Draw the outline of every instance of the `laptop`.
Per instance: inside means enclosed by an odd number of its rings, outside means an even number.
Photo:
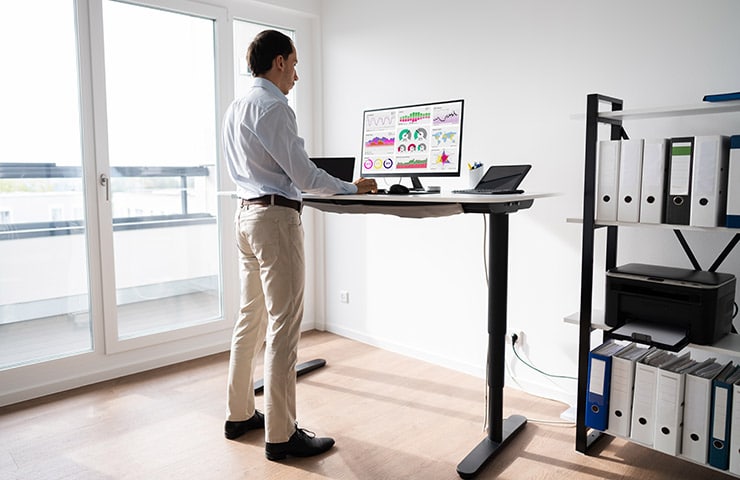
[[[310,159],[315,165],[329,173],[331,175],[344,181],[351,182],[353,181],[355,162],[355,157],[310,157]]]
[[[453,193],[480,194],[514,194],[523,193],[524,191],[517,188],[523,180],[531,168],[531,165],[496,165],[489,168],[475,187],[471,189],[453,190]]]

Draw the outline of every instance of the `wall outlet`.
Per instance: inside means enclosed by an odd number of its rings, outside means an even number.
[[[522,331],[514,330],[510,330],[507,332],[506,339],[509,345],[513,343],[519,347],[523,345],[525,341],[525,333]],[[516,335],[516,341],[514,342],[513,340]]]
[[[341,291],[340,292],[340,302],[343,303],[348,304],[350,300],[349,297],[349,292],[344,290],[343,290]]]

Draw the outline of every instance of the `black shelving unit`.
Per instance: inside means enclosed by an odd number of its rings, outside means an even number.
[[[585,454],[594,442],[606,433],[589,429],[585,424],[586,403],[588,384],[588,356],[591,349],[591,333],[594,327],[593,316],[593,293],[595,234],[597,229],[606,228],[604,272],[616,266],[619,222],[609,222],[605,225],[597,224],[595,220],[597,157],[600,124],[610,126],[609,140],[628,139],[623,123],[623,119],[639,119],[697,115],[732,112],[740,112],[740,102],[724,102],[716,104],[701,104],[693,106],[638,110],[627,112],[623,110],[624,100],[599,94],[591,94],[587,96],[585,131],[585,152],[583,206],[580,309],[578,316],[579,337],[578,356],[578,381],[576,423],[576,450]],[[740,356],[740,335],[730,334],[713,346],[691,346]],[[695,269],[702,269],[680,230],[692,227],[684,226],[667,226],[673,229],[680,244]],[[740,240],[740,233],[736,233],[708,270],[715,271]],[[604,341],[609,337],[608,332],[603,332]],[[641,224],[634,224],[642,227],[651,228]],[[702,228],[709,231],[714,229]]]

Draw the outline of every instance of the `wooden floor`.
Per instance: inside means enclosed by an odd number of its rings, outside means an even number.
[[[76,312],[4,324],[0,324],[0,369],[50,358],[92,351],[92,334],[88,311]],[[165,331],[199,323],[204,319],[217,318],[219,310],[219,302],[218,293],[211,290],[204,290],[185,294],[166,296],[150,300],[141,300],[118,305],[118,317],[119,335],[123,338],[140,335],[145,332],[149,333]]]
[[[319,357],[328,360],[327,366],[300,378],[298,387],[299,425],[336,439],[336,446],[324,456],[276,463],[265,460],[263,432],[252,432],[235,442],[223,438],[224,409],[228,354],[221,354],[0,409],[0,479],[281,479],[456,479],[456,465],[484,436],[482,429],[484,405],[484,380],[388,352],[327,333],[309,332],[302,337],[299,362]],[[729,479],[733,477],[617,439],[602,441],[597,457],[581,455],[574,450],[575,428],[536,421],[558,419],[567,406],[506,388],[504,414],[524,414],[530,420],[523,430],[477,478],[484,479]]]

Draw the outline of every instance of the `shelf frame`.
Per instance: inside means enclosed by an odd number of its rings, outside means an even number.
[[[568,323],[577,323],[579,330],[578,359],[578,380],[576,422],[576,450],[587,455],[590,448],[605,433],[586,427],[585,418],[588,383],[588,357],[591,346],[591,336],[593,329],[606,329],[602,311],[600,319],[593,309],[594,241],[596,228],[607,228],[604,272],[616,266],[618,231],[619,226],[632,226],[670,228],[674,231],[690,260],[692,256],[681,230],[729,230],[733,229],[699,227],[615,222],[595,222],[595,210],[597,151],[599,138],[598,125],[603,124],[610,125],[610,140],[628,139],[623,126],[623,120],[638,120],[740,112],[740,101],[721,102],[684,106],[630,110],[624,110],[624,100],[599,94],[588,94],[585,121],[585,148],[582,227],[580,311],[566,318]],[[690,345],[690,347],[725,354],[737,354],[740,350],[740,335],[729,334],[713,345]],[[735,235],[718,257],[711,268],[716,269],[740,240],[740,234],[735,229]],[[691,262],[695,268],[701,268],[695,260]],[[578,219],[570,219],[569,222],[578,223]],[[607,336],[605,331],[602,335],[602,342]],[[600,111],[604,105],[608,110]]]
[[[623,100],[598,94],[589,94],[587,98],[586,122],[584,189],[582,241],[580,310],[578,356],[578,380],[576,422],[576,450],[587,454],[588,448],[601,436],[593,431],[590,435],[585,423],[588,370],[588,356],[590,351],[593,298],[594,246],[595,216],[595,198],[598,133],[598,124],[603,123],[611,125],[610,134],[612,140],[620,140],[625,133],[620,118],[606,118],[600,111],[600,104],[609,104],[612,112],[623,111]],[[616,266],[618,226],[607,226],[607,246],[605,271]]]

